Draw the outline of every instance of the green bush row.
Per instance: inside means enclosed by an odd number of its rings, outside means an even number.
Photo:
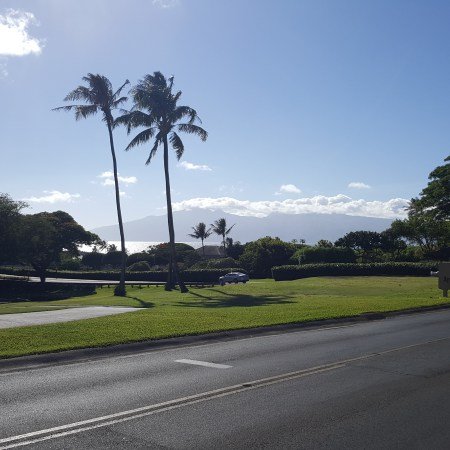
[[[376,276],[381,275],[404,276],[429,276],[431,270],[437,270],[437,263],[411,263],[403,262],[399,263],[393,262],[387,263],[370,263],[364,264],[342,263],[295,265],[276,266],[272,268],[272,277],[277,281],[293,280],[303,278],[323,276]]]
[[[119,280],[119,271],[56,271],[50,270],[46,273],[48,278],[89,279],[108,281]],[[182,279],[187,282],[212,282],[217,281],[219,277],[224,275],[229,272],[233,272],[237,271],[246,273],[243,269],[237,268],[225,268],[221,269],[211,269],[189,270],[181,271]],[[167,271],[128,272],[127,270],[126,279],[134,281],[142,281],[165,282],[167,279]],[[32,270],[12,268],[0,268],[0,272],[9,275],[36,276],[36,273]]]
[[[307,247],[297,250],[293,257],[302,264],[334,263],[356,263],[356,254],[351,248],[335,247],[320,247],[316,246],[314,247]]]
[[[58,300],[81,296],[91,295],[95,293],[95,285],[91,284],[55,283],[46,283],[43,285],[40,283],[30,283],[26,281],[16,280],[0,280],[0,300],[9,302],[18,301],[31,301],[54,300]]]

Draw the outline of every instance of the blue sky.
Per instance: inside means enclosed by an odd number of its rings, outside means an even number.
[[[289,213],[316,212],[391,217],[401,216],[403,205],[426,185],[428,173],[450,153],[450,3],[446,1],[362,1],[168,0],[96,0],[84,1],[61,0],[1,1],[0,6],[0,29],[1,167],[0,192],[7,192],[15,199],[27,199],[31,212],[65,209],[87,228],[116,223],[116,211],[109,173],[112,169],[106,126],[97,117],[76,123],[71,114],[51,112],[88,72],[105,74],[117,87],[128,78],[133,84],[145,74],[158,70],[175,77],[175,87],[183,91],[182,103],[196,108],[210,137],[206,143],[186,136],[182,165],[170,156],[174,209],[221,207],[234,214],[263,216],[273,211]],[[149,146],[123,151],[130,139],[122,128],[115,131],[125,221],[165,212],[162,152],[146,167]]]

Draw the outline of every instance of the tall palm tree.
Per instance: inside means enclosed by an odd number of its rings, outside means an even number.
[[[125,111],[122,116],[116,119],[116,123],[126,125],[128,133],[134,128],[145,127],[131,141],[126,148],[126,150],[153,140],[152,145],[146,164],[149,164],[162,144],[164,152],[163,156],[164,164],[168,225],[169,233],[170,255],[168,278],[165,289],[170,291],[178,281],[181,292],[188,292],[186,287],[179,276],[176,255],[169,171],[169,141],[179,161],[184,152],[184,145],[177,132],[182,132],[199,136],[202,141],[206,141],[208,135],[206,131],[194,122],[201,122],[195,110],[187,106],[181,106],[177,104],[182,91],[172,92],[174,77],[166,79],[161,72],[155,72],[151,75],[145,75],[131,91],[134,104],[131,111]]]
[[[109,136],[110,147],[113,164],[116,204],[118,219],[121,242],[121,249],[122,255],[120,279],[119,285],[114,290],[115,295],[123,296],[126,294],[125,283],[125,272],[126,256],[125,241],[121,210],[117,166],[113,136],[114,119],[111,111],[115,109],[127,100],[127,97],[121,95],[121,90],[129,83],[128,79],[118,90],[114,91],[111,82],[103,75],[89,73],[81,79],[88,84],[87,86],[81,85],[69,93],[64,99],[64,101],[81,101],[85,104],[76,104],[59,107],[53,110],[75,111],[75,120],[84,119],[99,112],[103,115],[102,120],[106,123]]]
[[[224,254],[226,257],[226,237],[231,231],[235,224],[228,228],[227,227],[226,219],[225,218],[221,218],[217,220],[212,224],[211,223],[212,230],[213,232],[222,237],[222,242],[224,249]]]
[[[205,258],[204,240],[208,238],[212,233],[211,229],[206,230],[206,224],[202,222],[201,222],[196,225],[196,226],[192,227],[194,233],[188,235],[196,239],[201,239],[202,244],[203,256]]]

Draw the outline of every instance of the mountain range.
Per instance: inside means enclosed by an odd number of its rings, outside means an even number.
[[[371,231],[382,231],[389,227],[392,219],[377,218],[336,214],[286,214],[274,213],[262,218],[229,214],[219,210],[212,211],[203,209],[192,209],[194,210],[174,212],[175,233],[177,242],[193,241],[189,235],[192,231],[192,227],[200,222],[204,222],[208,225],[219,218],[224,217],[229,225],[236,224],[229,235],[236,241],[247,242],[266,236],[278,237],[286,241],[303,239],[309,244],[313,244],[322,239],[334,241],[350,231],[364,230]],[[150,216],[124,223],[126,241],[139,241],[164,242],[168,240],[167,216]],[[118,225],[110,225],[91,230],[107,241],[119,241]],[[219,242],[218,236],[212,235],[206,243]]]

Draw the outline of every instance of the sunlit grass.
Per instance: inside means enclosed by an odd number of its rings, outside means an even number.
[[[0,305],[0,314],[85,306],[132,306],[140,309],[130,313],[72,322],[0,330],[0,357],[6,357],[86,347],[101,346],[152,339],[217,331],[332,318],[353,316],[367,312],[383,312],[445,303],[435,278],[389,277],[345,277],[333,278],[323,277],[276,283],[272,280],[257,280],[244,285],[228,285],[223,287],[191,289],[189,293],[167,292],[161,287],[127,288],[127,298],[114,297],[111,288],[98,289],[95,295],[48,302],[23,302]]]

